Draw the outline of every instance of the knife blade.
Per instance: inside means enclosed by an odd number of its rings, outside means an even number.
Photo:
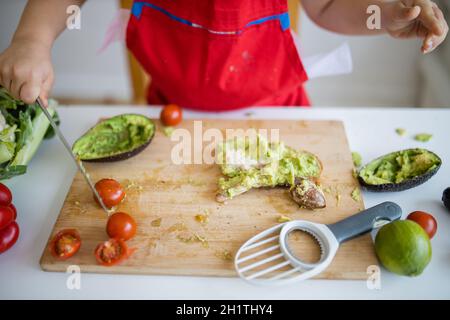
[[[86,181],[98,202],[102,208],[108,215],[113,212],[113,209],[108,209],[105,205],[102,199],[95,188],[94,185],[81,160],[76,157],[73,153],[71,148],[64,136],[48,111],[44,106],[39,96],[36,101],[37,104],[48,119],[51,125],[55,132],[75,163],[77,167]]]

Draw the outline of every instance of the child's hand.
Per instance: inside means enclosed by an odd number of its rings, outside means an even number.
[[[429,53],[439,46],[443,42],[447,35],[449,28],[442,12],[435,3],[429,0],[403,0],[387,4],[387,18],[385,23],[387,32],[392,36],[396,38],[403,38],[418,37],[424,39],[421,49],[423,53]]]
[[[0,85],[7,89],[15,98],[22,100],[26,103],[30,104],[35,102],[39,95],[46,106],[47,105],[49,93],[52,86],[54,77],[51,59],[50,48],[49,48],[38,43],[34,43],[29,41],[14,41],[4,52],[0,54]]]

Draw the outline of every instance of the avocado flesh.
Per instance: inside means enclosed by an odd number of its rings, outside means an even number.
[[[291,186],[295,184],[295,177],[312,178],[316,178],[320,176],[322,169],[321,163],[315,155],[305,151],[298,151],[286,146],[282,142],[270,143],[265,139],[258,135],[255,139],[243,138],[228,140],[219,146],[217,158],[221,167],[222,172],[227,178],[219,178],[219,191],[218,198],[223,200],[230,199],[253,188],[284,186]]]
[[[396,184],[400,184],[412,179],[416,178],[431,172],[439,167],[441,163],[441,159],[433,153],[424,149],[409,149],[388,154],[388,155],[376,159],[367,165],[360,171],[359,176],[366,184],[371,185]]]
[[[103,121],[92,128],[78,140],[74,144],[72,149],[75,156],[82,160],[98,160],[125,159],[134,155],[150,142],[155,132],[155,124],[148,118],[142,115],[127,114],[114,117]]]

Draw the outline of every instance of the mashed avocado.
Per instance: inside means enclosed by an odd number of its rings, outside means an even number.
[[[217,160],[221,167],[222,173],[227,177],[219,179],[219,190],[218,201],[230,199],[253,188],[283,186],[293,186],[296,177],[319,177],[321,173],[322,167],[320,162],[316,156],[306,151],[298,151],[286,146],[282,143],[270,143],[259,134],[253,137],[239,138],[228,140],[217,147]]]
[[[360,167],[362,164],[362,156],[357,152],[352,152],[352,157],[353,163],[356,168]]]
[[[152,139],[155,129],[153,122],[145,116],[130,114],[124,114],[108,119],[101,122],[89,130],[89,131],[74,143],[73,148],[73,153],[82,160],[91,160],[112,157],[126,153],[129,153],[148,143]]]
[[[416,134],[414,137],[415,140],[421,142],[427,142],[432,139],[432,134],[424,133],[419,133],[421,134]]]
[[[424,174],[434,169],[441,164],[441,160],[435,154],[424,149],[407,149],[409,150],[398,151],[376,159],[367,165],[360,171],[359,176],[368,184],[372,185],[389,184],[393,183],[397,184],[402,182]]]
[[[395,130],[398,135],[401,136],[405,136],[406,134],[406,129],[402,128],[398,128]]]

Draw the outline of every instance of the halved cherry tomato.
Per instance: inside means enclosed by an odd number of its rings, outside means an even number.
[[[13,210],[14,214],[14,220],[16,220],[17,216],[17,210],[15,206],[11,203],[8,205],[9,208]]]
[[[0,205],[7,206],[12,202],[12,194],[9,188],[5,185],[1,183],[0,184]]]
[[[113,179],[101,179],[94,185],[99,195],[102,199],[106,207],[111,208],[121,203],[125,196],[125,192],[120,183]],[[98,203],[98,199],[94,196],[95,201]]]
[[[112,238],[98,245],[95,251],[95,256],[98,263],[104,266],[110,266],[115,265],[119,263],[130,256],[131,252],[128,247],[124,240]]]
[[[177,125],[181,122],[182,118],[182,110],[178,105],[174,104],[167,104],[162,110],[160,115],[160,119],[164,126],[175,126]]]
[[[10,223],[14,221],[15,217],[14,211],[8,206],[6,206],[0,205],[0,230],[8,226]]]
[[[57,233],[52,240],[50,244],[50,250],[52,255],[60,260],[64,260],[69,258],[73,256],[80,249],[81,243],[81,238],[77,230],[73,229],[64,229]]]
[[[18,224],[14,221],[4,228],[0,230],[0,254],[6,251],[12,247],[16,242],[19,236],[20,230]]]
[[[417,223],[425,230],[431,240],[437,231],[437,222],[434,217],[430,214],[422,211],[414,211],[408,215],[407,219],[413,221]]]
[[[118,212],[111,215],[108,220],[106,229],[107,233],[110,238],[115,238],[119,239],[128,240],[134,236],[136,232],[136,223],[134,219],[128,214],[123,212]]]

